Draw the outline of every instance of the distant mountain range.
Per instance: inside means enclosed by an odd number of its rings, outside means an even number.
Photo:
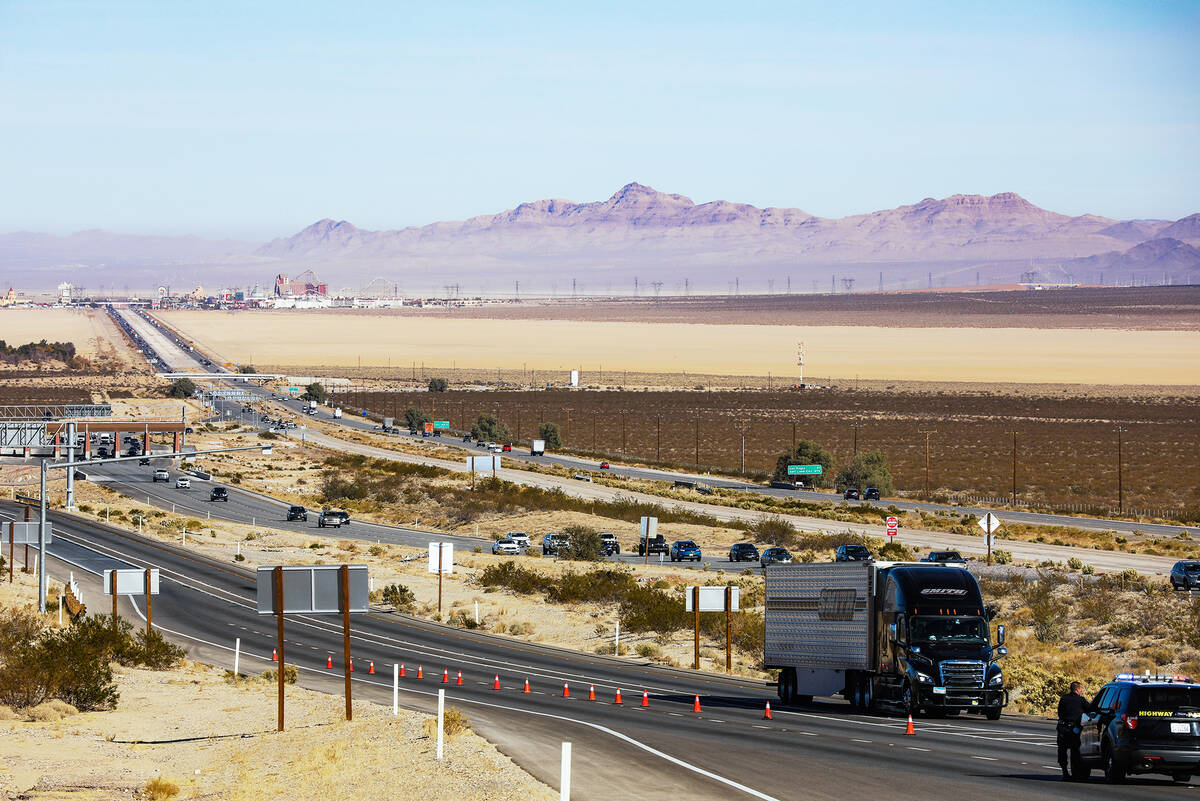
[[[1115,220],[1092,215],[1070,216],[1041,209],[1016,194],[960,195],[844,218],[820,218],[799,209],[762,208],[719,200],[698,205],[685,197],[630,182],[605,201],[581,203],[558,199],[530,202],[496,214],[387,231],[365,231],[345,221],[321,220],[291,236],[254,248],[239,243],[128,237],[123,250],[137,273],[153,260],[174,257],[171,274],[193,273],[196,281],[211,285],[216,277],[240,274],[237,284],[268,283],[274,273],[315,269],[332,289],[356,289],[377,276],[407,292],[426,292],[456,285],[462,294],[511,292],[518,281],[527,292],[632,293],[636,278],[640,291],[803,291],[836,289],[915,288],[1013,282],[1036,275],[1040,281],[1115,282],[1200,282],[1200,213],[1178,220]],[[28,234],[0,236],[0,269],[48,252],[87,265],[89,247],[111,264],[119,263],[114,236],[93,232],[41,241]]]

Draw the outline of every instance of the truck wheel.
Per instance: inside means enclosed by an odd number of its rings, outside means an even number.
[[[1177,772],[1171,774],[1171,777],[1174,782],[1183,783],[1189,782],[1191,778],[1191,774],[1186,772]]]
[[[1002,707],[995,707],[993,708],[988,708],[986,712],[986,719],[994,721],[1000,719],[1001,715]]]
[[[917,714],[918,710],[915,704],[914,693],[911,684],[906,683],[900,700],[901,713],[905,715],[912,715]]]

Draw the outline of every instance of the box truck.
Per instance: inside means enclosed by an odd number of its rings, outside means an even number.
[[[765,668],[780,670],[778,690],[782,703],[809,703],[814,696],[842,695],[858,712],[891,711],[906,714],[952,715],[964,711],[997,720],[1008,699],[999,660],[1005,653],[1003,624],[997,627],[996,643],[991,642],[988,611],[974,576],[962,566],[880,562],[839,562],[769,566],[765,571]]]
[[[540,439],[536,439],[531,442],[530,454],[536,456],[545,454],[545,441]]]
[[[342,418],[342,409],[339,407],[334,409],[333,416],[336,420]]]

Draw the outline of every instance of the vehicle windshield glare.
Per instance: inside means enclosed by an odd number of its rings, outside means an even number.
[[[913,619],[910,628],[910,638],[913,642],[944,643],[979,645],[986,645],[988,635],[985,621],[975,617],[934,617],[920,616]]]
[[[1151,710],[1156,711],[1169,711],[1173,712],[1183,709],[1190,711],[1200,711],[1200,687],[1176,686],[1169,686],[1153,687],[1145,686],[1136,688],[1132,706],[1139,711]]]
[[[680,541],[678,544],[679,547],[684,548],[691,548],[696,547],[694,542],[690,541]]]

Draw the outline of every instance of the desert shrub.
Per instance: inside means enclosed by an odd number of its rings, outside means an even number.
[[[193,396],[196,391],[196,386],[194,382],[187,378],[178,378],[166,389],[166,396],[174,398],[189,398]]]
[[[623,566],[617,567],[597,567],[583,573],[567,571],[557,579],[547,593],[548,599],[558,603],[605,603],[618,601],[627,593],[638,586],[632,568]]]
[[[558,425],[552,422],[542,423],[539,429],[539,439],[544,439],[547,449],[556,449],[561,448],[562,444],[561,436]]]
[[[53,698],[26,710],[25,714],[28,720],[35,722],[55,722],[67,717],[78,713],[77,709],[71,705]]]
[[[870,487],[878,488],[882,495],[889,495],[893,493],[893,482],[886,455],[882,451],[874,450],[858,454],[838,472],[835,484],[839,491],[849,487],[865,488]]]
[[[535,592],[545,592],[552,586],[548,578],[535,571],[522,567],[511,561],[506,561],[501,563],[489,565],[477,576],[477,582],[483,586],[501,587],[520,594],[531,594]]]
[[[295,665],[288,664],[284,666],[283,676],[285,684],[295,684],[298,679],[298,670]],[[265,682],[272,683],[278,681],[278,675],[274,669],[269,668],[260,674],[260,679]]]
[[[376,557],[381,557],[385,555],[386,549],[378,544],[369,546],[368,552],[371,556]]]
[[[661,647],[653,643],[640,643],[635,647],[635,652],[640,656],[644,658],[656,658],[662,656],[662,651]]]
[[[323,502],[330,503],[358,500],[367,497],[368,487],[353,476],[344,474],[336,470],[331,469],[322,471],[319,490],[320,496]]]
[[[1006,550],[992,550],[992,559],[997,564],[1011,564],[1013,559],[1011,552]]]
[[[1076,678],[1059,671],[1050,670],[1033,660],[1026,660],[1014,658],[1004,665],[1004,673],[1007,683],[1014,688],[1014,694],[1019,706],[1028,712],[1045,713],[1055,708],[1060,697],[1069,690],[1070,683]]]
[[[520,636],[521,635],[529,635],[534,633],[535,629],[533,625],[527,622],[518,621],[508,624],[507,629],[509,634]]]
[[[669,633],[688,627],[691,623],[691,615],[685,612],[684,600],[680,597],[661,590],[638,586],[628,591],[621,600],[619,614],[623,630],[633,633],[652,632]]]
[[[1200,649],[1200,598],[1192,598],[1186,604],[1178,617],[1173,617],[1171,622],[1174,638],[1184,645]]]
[[[1082,570],[1084,564],[1080,558],[1076,557],[1072,557],[1068,559],[1067,564],[1068,567],[1073,570]]]
[[[452,625],[469,629],[475,629],[480,627],[480,624],[476,622],[473,615],[465,611],[460,611],[453,614],[449,617],[447,622]]]
[[[894,561],[914,561],[916,557],[912,549],[895,540],[893,538],[879,549],[877,553],[878,557],[883,560]]]
[[[1075,607],[1082,615],[1095,621],[1100,624],[1110,623],[1115,617],[1118,607],[1118,594],[1113,582],[1103,577],[1095,581],[1082,581],[1077,585],[1075,594],[1076,598]]]
[[[429,380],[427,387],[428,391],[432,393],[443,393],[447,391],[448,387],[448,383],[446,379],[439,377],[434,377]]]
[[[474,439],[495,442],[506,442],[510,439],[507,428],[499,422],[495,415],[488,413],[484,413],[479,415],[470,432]]]
[[[571,560],[596,562],[603,559],[602,544],[599,534],[594,528],[585,525],[575,524],[564,528],[563,533],[569,536],[569,545],[561,550],[559,557]]]
[[[156,630],[148,631],[140,630],[135,637],[134,648],[139,663],[150,670],[167,670],[177,665],[186,654],[184,649],[166,640],[160,632]]]
[[[432,417],[425,411],[414,407],[410,407],[406,409],[404,416],[406,424],[409,430],[413,432],[422,431],[425,423],[432,422]]]
[[[319,403],[325,403],[327,399],[327,393],[324,385],[319,382],[313,382],[306,386],[305,390],[301,395],[302,400],[316,401]]]
[[[754,655],[761,659],[764,651],[765,639],[765,627],[763,613],[754,611],[735,612],[731,617],[731,638],[733,646],[737,649],[749,655]]]
[[[754,522],[750,529],[750,533],[756,542],[773,545],[777,544],[786,547],[792,547],[797,542],[797,532],[794,526],[784,518],[772,515],[763,517]]]
[[[150,801],[168,801],[176,796],[179,792],[179,786],[171,781],[157,777],[146,782],[142,789],[142,795]]]
[[[1051,573],[1040,573],[1037,577],[1027,582],[1024,589],[1020,592],[1021,599],[1026,606],[1032,624],[1034,635],[1040,642],[1053,642],[1060,639],[1067,621],[1067,616],[1071,606],[1055,592],[1064,580]]]
[[[392,606],[398,611],[403,611],[407,612],[413,609],[416,601],[414,593],[404,585],[395,583],[386,586],[382,591],[382,598],[383,602]]]
[[[443,711],[443,732],[446,737],[455,737],[471,732],[471,725],[468,719],[462,711],[456,707],[450,706]],[[426,734],[432,739],[437,739],[437,716],[432,716],[423,723]]]

